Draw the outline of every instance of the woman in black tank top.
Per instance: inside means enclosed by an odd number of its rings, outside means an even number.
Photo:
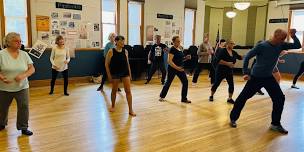
[[[116,36],[115,41],[116,43],[116,47],[112,49],[111,48],[107,54],[105,64],[106,70],[109,80],[112,84],[111,99],[112,105],[110,109],[110,112],[114,112],[116,96],[116,94],[120,80],[122,80],[124,87],[124,88],[126,95],[129,108],[129,114],[132,116],[136,116],[136,115],[133,110],[132,105],[132,96],[130,87],[131,81],[130,76],[131,78],[131,72],[128,60],[128,52],[123,48],[124,46],[124,40],[125,40],[123,36]]]

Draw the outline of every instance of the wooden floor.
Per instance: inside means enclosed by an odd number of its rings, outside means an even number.
[[[79,152],[90,152],[109,151],[122,152],[126,151],[139,152],[148,152],[163,151],[182,152],[195,151],[200,152],[205,151],[218,152],[222,151],[229,152],[267,151],[280,152],[304,152],[304,103],[303,98],[304,94],[304,83],[297,84],[303,89],[297,90],[290,89],[291,81],[284,81],[281,85],[286,96],[286,102],[281,124],[289,130],[289,135],[281,135],[269,130],[270,119],[272,104],[268,96],[254,96],[246,105],[238,122],[238,128],[233,129],[228,126],[228,116],[232,106],[226,103],[227,93],[227,86],[225,81],[214,96],[215,101],[211,103],[208,99],[210,92],[210,86],[205,74],[200,79],[198,86],[194,87],[189,83],[188,99],[192,100],[192,104],[183,104],[179,102],[181,89],[180,82],[176,79],[169,91],[167,98],[168,102],[158,102],[158,97],[162,86],[159,79],[153,79],[150,85],[143,85],[144,81],[133,82],[132,89],[134,108],[138,116],[133,118],[128,115],[124,92],[118,94],[116,112],[111,114],[108,110],[110,103],[110,88],[106,85],[104,93],[96,92],[97,84],[71,84],[69,88],[70,97],[63,96],[63,86],[56,86],[54,95],[48,95],[49,87],[38,87],[30,89],[31,98],[30,103],[30,128],[35,134],[30,137],[22,136],[16,129],[15,125],[16,119],[16,106],[15,101],[10,108],[9,117],[9,123],[6,129],[0,132],[0,151]],[[234,98],[238,95],[244,84],[240,77],[236,77],[235,93]]]

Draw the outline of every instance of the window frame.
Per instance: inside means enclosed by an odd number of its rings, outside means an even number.
[[[127,4],[127,14],[128,12],[127,17],[127,31],[128,45],[130,45],[129,42],[130,38],[128,37],[130,36],[129,33],[129,4],[132,3],[137,3],[141,5],[141,15],[140,13],[141,17],[140,15],[141,20],[140,31],[140,44],[137,45],[143,45],[144,41],[143,42],[144,38],[144,3],[143,1],[129,0]]]
[[[107,25],[114,25],[115,27],[115,33],[119,33],[120,23],[120,0],[114,0],[115,2],[115,20],[114,18],[115,23],[114,24],[112,23],[103,23],[102,17],[103,15],[103,0],[101,0],[101,25],[100,23],[101,27],[101,36],[102,34],[101,41],[101,47],[103,47],[104,46],[103,41],[103,33],[104,35],[103,28],[104,24]]]
[[[28,43],[24,46],[27,47],[31,47],[32,45],[32,37],[31,20],[31,11],[30,7],[31,3],[30,0],[26,0],[27,17],[25,18],[26,22],[26,26],[27,40]],[[6,17],[4,15],[4,0],[0,0],[0,14],[1,22],[0,20],[1,28],[1,39],[3,39],[5,37],[6,33]],[[3,46],[3,42],[0,42],[2,44]]]
[[[187,8],[187,6],[184,10],[184,23],[183,38],[183,45],[186,45],[184,44],[185,42],[186,37],[185,39],[185,33],[184,33],[186,28],[185,27],[186,14],[186,10],[192,10],[193,12],[193,20],[192,35],[192,44],[189,46],[194,45],[195,45],[195,38],[196,24],[196,11],[198,10],[191,8]]]
[[[298,7],[296,8],[292,8],[289,10],[288,23],[288,30],[292,29],[291,28],[292,21],[293,17],[292,19],[293,15],[293,11],[301,10],[304,11],[304,7]],[[300,32],[302,32],[302,39],[299,40],[302,44],[301,43],[302,47],[302,51],[304,51],[304,30]],[[290,40],[290,36],[288,32],[288,35],[287,40],[289,41]]]

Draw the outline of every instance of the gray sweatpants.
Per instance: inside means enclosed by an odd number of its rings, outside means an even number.
[[[16,98],[17,106],[17,120],[16,125],[18,130],[25,130],[28,128],[29,110],[29,89],[23,89],[23,90],[16,92],[12,92],[0,91],[0,125],[2,126],[6,126],[8,121],[8,117],[9,107],[14,98],[15,100]]]

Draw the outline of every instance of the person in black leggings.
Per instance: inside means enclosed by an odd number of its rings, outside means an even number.
[[[304,61],[302,61],[299,69],[293,80],[293,84],[292,84],[291,88],[298,89],[300,88],[296,86],[296,83],[298,79],[304,72]]]
[[[128,59],[128,52],[123,48],[124,46],[124,40],[125,40],[123,36],[117,36],[115,37],[116,47],[114,48],[109,50],[106,57],[105,66],[109,81],[112,83],[112,87],[111,98],[112,105],[110,109],[110,113],[115,111],[116,94],[120,80],[122,80],[124,87],[124,88],[126,95],[129,108],[129,115],[133,116],[137,116],[136,115],[133,110],[132,105],[131,83],[131,72]]]
[[[217,64],[217,57],[220,51],[219,50],[223,48],[225,48],[226,42],[226,40],[225,39],[221,39],[220,42],[218,42],[217,46],[216,46],[214,54],[212,55],[211,64],[209,75],[211,82],[210,80],[211,85],[213,85],[215,80],[215,71]]]
[[[176,74],[181,81],[182,83],[182,97],[181,102],[186,103],[190,103],[192,102],[187,99],[188,86],[188,82],[186,74],[184,70],[183,65],[185,60],[191,59],[191,56],[189,55],[188,54],[185,58],[182,47],[180,45],[181,40],[180,40],[179,36],[175,36],[172,38],[173,44],[169,52],[168,59],[168,64],[169,64],[168,68],[167,81],[166,81],[160,94],[160,98],[159,101],[165,101],[164,99],[166,96],[168,92],[170,86]]]
[[[156,35],[155,38],[155,43],[151,48],[148,55],[148,64],[150,64],[152,63],[151,67],[149,71],[147,81],[146,80],[145,84],[148,84],[150,81],[153,75],[156,71],[157,69],[161,69],[160,70],[162,74],[161,83],[164,84],[166,75],[166,71],[164,61],[164,51],[165,53],[168,49],[168,48],[165,44],[161,43],[161,37],[160,35]]]
[[[236,59],[241,60],[242,60],[242,56],[241,56],[236,52],[233,49],[233,48],[235,44],[232,40],[228,40],[230,41],[227,41],[226,48],[219,50],[220,51],[217,59],[218,60],[218,64],[216,68],[215,75],[215,81],[211,89],[211,96],[209,97],[209,101],[213,101],[213,96],[215,93],[222,80],[225,78],[226,79],[229,86],[228,93],[229,91],[229,96],[227,100],[228,103],[234,104],[234,99],[233,101],[232,97],[234,90],[233,73],[233,69],[235,62],[236,64]]]

